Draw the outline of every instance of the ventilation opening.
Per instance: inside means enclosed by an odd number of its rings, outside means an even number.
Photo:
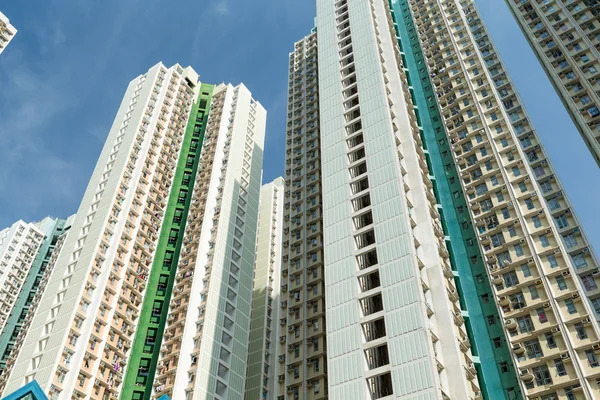
[[[370,225],[373,224],[373,218],[372,213],[371,211],[367,211],[366,213],[360,215],[353,218],[353,221],[356,229],[358,230]]]
[[[345,113],[345,118],[346,122],[349,122],[356,119],[360,117],[361,113],[360,114],[360,109],[356,109],[351,112],[346,114]]]
[[[346,126],[346,131],[347,135],[351,135],[360,131],[361,129],[362,131],[362,122],[360,121],[358,121],[354,123],[347,127]]]
[[[393,391],[391,374],[388,371],[388,373],[369,378],[367,380],[372,399],[378,399],[387,396],[393,395]]]
[[[354,97],[354,98],[345,102],[344,105],[345,110],[348,110],[358,105],[359,105],[359,101],[358,97]],[[351,90],[353,89],[349,89],[347,90]],[[348,119],[347,121],[349,121]]]
[[[375,271],[375,272],[359,277],[359,283],[362,292],[365,292],[381,286],[380,276],[379,275],[379,271]]]
[[[368,342],[384,337],[386,334],[385,323],[383,318],[381,318],[376,320],[365,323],[362,326],[364,335],[367,342]]]
[[[348,157],[349,163],[351,164],[364,158],[365,158],[365,152],[364,147],[362,147],[350,153],[349,152]]]
[[[370,231],[355,236],[355,241],[358,249],[362,249],[363,248],[371,245],[375,243],[375,235],[374,230],[370,230]]]
[[[355,212],[359,212],[358,211],[371,205],[370,196],[369,194],[366,194],[354,200],[353,199],[352,204]]]
[[[361,254],[356,257],[359,267],[360,271],[361,270],[371,267],[377,264],[378,263],[378,259],[377,254],[375,249],[371,250],[371,251]]]
[[[385,365],[389,365],[389,357],[387,345],[383,345],[378,347],[372,348],[365,351],[365,354],[369,370],[375,369]]]
[[[381,292],[379,294],[360,300],[361,307],[363,314],[363,316],[367,316],[378,312],[383,310],[383,302]]]
[[[362,134],[358,134],[358,135],[351,138],[347,140],[347,144],[349,149],[351,149],[355,147],[364,142],[364,138]]]

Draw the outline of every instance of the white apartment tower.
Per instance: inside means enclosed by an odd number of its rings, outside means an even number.
[[[574,122],[578,128],[595,161],[600,165],[600,4],[597,0],[541,1],[517,0],[506,0],[516,20]]]
[[[317,19],[320,122],[320,149],[322,154],[323,216],[325,252],[328,382],[329,399],[361,398],[366,399],[480,399],[481,394],[459,305],[459,299],[453,276],[419,131],[399,51],[388,0],[317,0]]]
[[[249,400],[254,399],[275,400],[273,386],[279,365],[277,359],[276,350],[280,327],[279,322],[280,308],[278,303],[280,299],[280,284],[281,274],[284,192],[284,181],[281,177],[261,187],[259,218],[252,304],[251,323],[248,355],[245,398]]]
[[[166,394],[172,399],[242,399],[244,394],[252,296],[263,150],[266,125],[266,110],[252,96],[245,86],[220,85],[215,87],[191,205],[182,245],[178,271],[173,290],[154,386],[154,397]]]
[[[10,227],[0,231],[0,331],[2,331],[16,301],[22,286],[33,263],[44,238],[44,233],[33,224],[29,224],[19,220]]]
[[[9,19],[0,11],[0,54],[3,52],[13,38],[17,31],[10,23]]]
[[[205,368],[196,381],[197,393],[221,388],[215,380],[222,367],[210,369],[212,357],[224,356],[226,351],[243,361],[227,359],[225,384],[229,390],[242,393],[255,247],[254,238],[257,217],[266,112],[244,86],[223,85],[216,87],[199,82],[197,73],[190,67],[184,68],[178,65],[168,68],[159,63],[130,83],[69,233],[65,240],[5,389],[6,395],[35,379],[51,399],[149,399],[155,391],[154,377],[163,339],[163,333],[170,332],[177,312],[181,312],[187,328],[180,340],[181,363],[172,362],[180,374],[170,376],[179,380],[173,398],[186,398],[190,383],[188,370],[195,365]],[[204,327],[197,364],[188,356],[199,341],[203,315],[211,317]],[[187,290],[186,311],[176,307],[175,295]],[[228,329],[232,332],[227,343],[223,345],[219,329]],[[198,265],[187,257],[192,246],[197,248]],[[233,275],[224,274],[235,266],[239,269]],[[178,350],[171,350],[170,356],[178,355]],[[180,253],[186,260],[178,263]]]

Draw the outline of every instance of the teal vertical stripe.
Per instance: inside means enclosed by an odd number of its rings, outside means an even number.
[[[472,345],[472,352],[483,397],[487,400],[517,399],[522,397],[502,325],[503,321],[499,317],[494,302],[494,298],[469,214],[467,201],[460,185],[460,177],[452,159],[451,151],[435,93],[432,86],[407,0],[389,0],[391,7],[405,71],[410,78],[410,91],[417,115],[426,151],[427,163],[433,176],[434,192],[437,200],[448,249],[457,287],[461,297],[461,305],[465,319],[465,327]],[[500,338],[502,346],[497,349],[493,344],[493,338]],[[500,363],[506,363],[508,371],[503,373],[500,369]],[[494,321],[493,325],[488,325],[488,318]],[[482,296],[487,296],[488,301],[484,302]]]

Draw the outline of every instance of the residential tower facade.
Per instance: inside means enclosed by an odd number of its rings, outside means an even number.
[[[427,85],[429,106],[435,106],[435,97],[446,128],[446,137],[439,140],[447,166],[454,163],[460,175],[459,180],[469,206],[461,210],[469,213],[477,234],[477,240],[487,265],[487,275],[493,285],[496,303],[519,377],[523,397],[529,399],[591,399],[599,397],[597,377],[600,371],[596,352],[600,349],[598,337],[598,261],[585,236],[515,89],[492,43],[472,1],[408,1],[408,9],[414,22],[424,58],[419,68],[428,71],[432,85]]]
[[[13,367],[14,363],[22,347],[23,341],[29,329],[32,318],[36,311],[47,284],[50,275],[52,271],[64,240],[74,216],[67,219],[46,218],[35,225],[45,236],[33,263],[21,288],[9,317],[0,336],[0,392],[2,392]]]
[[[13,38],[17,31],[10,23],[9,19],[0,11],[0,54],[3,52]]]
[[[279,305],[280,295],[280,282],[281,274],[284,191],[285,184],[283,178],[277,178],[272,182],[264,185],[261,189],[259,219],[257,239],[256,261],[254,271],[254,283],[252,299],[252,307],[246,382],[245,399],[254,399],[275,400],[274,384],[277,375],[278,365],[276,350],[281,329],[279,323],[280,309]]]
[[[18,300],[22,288],[35,262],[37,254],[44,239],[44,232],[33,224],[29,224],[22,221],[18,221],[10,227],[0,231],[0,331],[4,331],[11,315]]]
[[[325,247],[326,318],[329,399],[349,398],[480,398],[481,394],[469,338],[465,329],[456,285],[419,128],[402,62],[388,1],[318,0],[317,6],[318,63],[323,199],[323,235]]]
[[[277,381],[275,385],[276,399],[327,399],[327,353],[325,311],[325,300],[322,205],[322,190],[319,97],[317,34],[313,33],[294,44],[294,50],[289,57],[289,77],[286,137],[285,196],[280,301],[279,335],[277,339]]]
[[[242,393],[247,347],[241,336],[247,337],[255,245],[254,241],[266,114],[244,86],[201,84],[195,70],[177,65],[169,68],[160,63],[130,82],[69,234],[66,238],[5,388],[5,393],[10,393],[35,379],[51,399],[149,399],[158,392],[176,392],[172,398],[192,398],[189,389],[190,348],[181,351],[185,371],[169,375],[184,381],[174,388],[153,384],[160,358],[165,358],[161,345],[169,341],[168,332],[180,329],[180,321],[174,321],[174,314],[182,312],[180,292],[188,291],[184,306],[190,305],[186,335],[179,341],[194,345],[203,324],[198,320],[204,315],[201,303],[208,299],[201,294],[205,280],[212,283],[205,312],[211,316],[197,361],[208,370],[211,358],[225,354],[226,346],[215,347],[223,338],[214,336],[224,317],[235,322],[236,337],[228,342],[229,346],[241,344],[234,354],[244,362],[224,361],[197,381],[196,391],[213,391],[220,386],[216,379],[222,365],[232,370],[219,377],[228,390]],[[238,263],[239,287],[225,289],[234,282],[223,273]],[[191,246],[198,246],[203,264],[197,268],[188,256]],[[236,319],[226,316],[232,310],[224,305],[226,300],[235,304]],[[249,236],[234,241],[235,227]],[[180,354],[170,342],[169,356]],[[181,367],[171,359],[169,365]]]
[[[555,1],[546,0],[542,1],[506,0],[508,6],[574,122],[596,162],[600,165],[600,22],[600,4],[597,0]]]

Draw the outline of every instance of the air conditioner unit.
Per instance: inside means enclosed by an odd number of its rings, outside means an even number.
[[[535,283],[537,285],[541,285],[542,284],[542,280],[536,280]]]
[[[551,332],[553,333],[557,333],[561,330],[560,329],[559,327],[555,327],[551,329]]]
[[[600,350],[600,344],[596,344],[592,346],[592,349],[595,350]]]
[[[568,359],[570,358],[570,354],[568,353],[564,353],[560,355],[561,359],[566,360],[564,359]]]
[[[550,307],[550,303],[544,303],[543,306],[543,308],[549,308]]]
[[[572,300],[573,299],[576,299],[580,297],[580,294],[579,293],[575,293],[571,295]]]
[[[589,318],[585,318],[580,321],[583,324],[589,324],[591,322]]]
[[[562,274],[562,276],[569,276],[571,274],[570,271],[563,271]]]

